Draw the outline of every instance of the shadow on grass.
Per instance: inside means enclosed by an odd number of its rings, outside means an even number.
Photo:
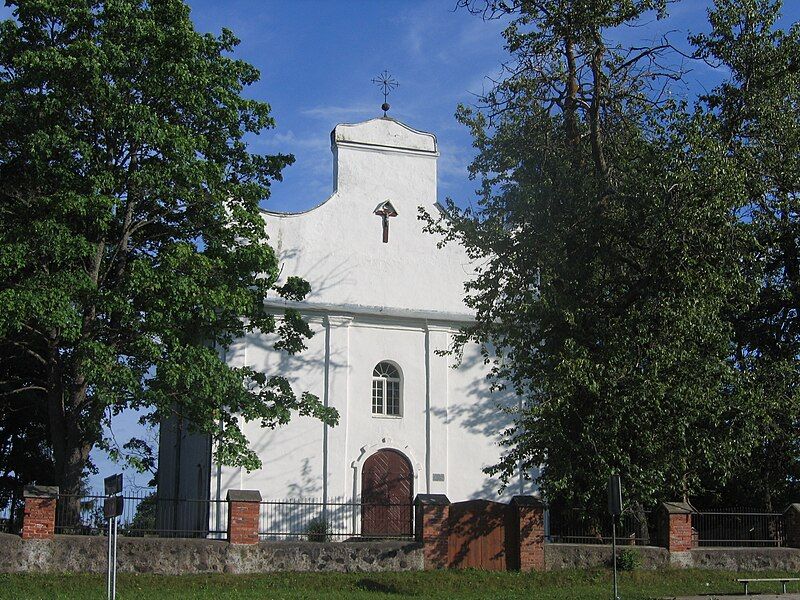
[[[361,579],[355,583],[356,587],[364,591],[388,594],[401,594],[403,593],[395,584],[385,583],[371,579]]]

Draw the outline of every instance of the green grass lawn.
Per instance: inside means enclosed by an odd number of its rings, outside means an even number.
[[[566,571],[527,574],[469,571],[456,571],[358,574],[312,573],[288,573],[257,575],[204,575],[166,576],[119,574],[118,579],[118,599],[123,600],[181,599],[221,600],[236,599],[298,599],[315,598],[335,600],[395,599],[487,599],[608,600],[611,596],[611,574],[608,570]],[[696,594],[740,592],[742,587],[734,580],[748,574],[717,571],[683,570],[623,572],[620,577],[620,590],[623,600],[651,599]],[[88,600],[105,598],[105,577],[101,575],[18,575],[0,574],[0,599],[62,599]],[[777,584],[754,586],[753,591],[779,592]],[[757,577],[782,575],[761,573]],[[792,586],[789,591],[797,591],[797,586]]]

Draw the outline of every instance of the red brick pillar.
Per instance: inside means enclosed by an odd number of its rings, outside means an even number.
[[[693,549],[692,525],[691,515],[695,512],[690,504],[683,502],[667,502],[661,504],[661,536],[664,547],[671,552],[683,552]]]
[[[54,535],[56,516],[56,508],[59,492],[59,488],[55,486],[26,486],[23,492],[24,502],[25,500],[21,535],[22,539],[52,539]]]
[[[446,568],[449,566],[448,556],[449,520],[449,508],[450,502],[446,495],[440,494],[419,494],[415,500],[415,536],[417,541],[423,544],[424,566],[426,570]]]
[[[228,541],[232,544],[256,544],[260,541],[258,533],[261,496],[260,491],[250,490],[228,490],[227,494],[228,508]]]
[[[514,496],[510,502],[514,517],[511,522],[514,529],[513,534],[506,537],[516,547],[509,549],[509,556],[514,556],[512,568],[519,568],[521,572],[538,571],[545,570],[544,546],[545,542],[544,514],[545,505],[542,500],[533,496]]]
[[[787,547],[796,548],[800,548],[800,504],[795,503],[788,506],[784,513],[785,533],[785,542]]]

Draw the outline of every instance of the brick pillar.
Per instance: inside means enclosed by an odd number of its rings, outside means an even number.
[[[665,548],[671,552],[684,552],[692,549],[693,545],[692,526],[691,516],[695,511],[690,504],[683,502],[667,502],[661,504],[660,529],[661,539]]]
[[[800,548],[800,504],[795,503],[788,506],[784,513],[785,533],[785,543],[787,547],[796,548]]]
[[[545,503],[540,499],[533,496],[514,496],[510,504],[513,516],[511,523],[514,530],[506,539],[515,547],[509,548],[509,557],[514,557],[510,566],[524,572],[545,570],[544,548],[545,538],[544,519]]]
[[[25,500],[21,535],[22,539],[52,539],[54,535],[56,516],[56,508],[59,492],[59,488],[55,486],[26,486],[23,492],[24,502]]]
[[[261,496],[260,491],[250,490],[228,490],[227,494],[228,510],[228,541],[232,544],[257,544],[259,540],[258,532]]]
[[[446,568],[449,566],[448,555],[448,549],[449,527],[448,528],[450,502],[446,495],[440,494],[419,494],[415,500],[415,536],[417,541],[423,544],[424,566],[426,570]]]

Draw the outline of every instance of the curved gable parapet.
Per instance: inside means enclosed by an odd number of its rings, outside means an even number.
[[[284,218],[299,217],[310,213],[332,201],[337,195],[336,191],[326,199],[312,207],[301,211],[277,211],[261,208],[260,211],[264,216],[280,218]]]
[[[341,195],[338,190],[342,179],[341,174],[351,174],[350,161],[338,150],[345,149],[373,152],[377,155],[387,152],[396,152],[414,155],[427,160],[431,158],[435,159],[439,156],[437,139],[434,134],[417,130],[389,117],[381,117],[358,123],[337,125],[331,133],[333,159],[334,191],[327,199],[306,210],[298,211],[275,211],[267,209],[260,209],[265,216],[280,218],[286,218],[306,215],[326,205]],[[381,172],[371,168],[369,173],[359,169],[355,174],[356,179],[366,178],[356,182],[351,176],[350,181],[359,184],[367,184],[370,178],[381,181]],[[435,180],[432,192],[421,198],[423,204],[436,204]],[[414,177],[419,173],[415,169],[415,173],[408,173],[409,177]],[[408,169],[407,163],[403,163],[403,168]]]
[[[286,272],[302,277],[312,286],[304,308],[335,307],[380,307],[372,316],[380,317],[391,309],[406,317],[433,318],[448,320],[456,314],[458,322],[471,313],[463,303],[464,281],[472,272],[470,261],[462,247],[455,244],[437,249],[438,238],[426,232],[417,215],[420,205],[431,211],[437,211],[437,148],[435,135],[414,130],[392,119],[379,118],[353,125],[338,125],[333,131],[334,193],[327,201],[309,210],[297,213],[263,211],[267,233]]]
[[[438,155],[438,144],[434,134],[416,130],[400,122],[388,117],[379,117],[364,122],[353,124],[338,124],[331,133],[331,141],[333,146],[344,145],[357,145],[377,147],[392,150],[423,152]]]

